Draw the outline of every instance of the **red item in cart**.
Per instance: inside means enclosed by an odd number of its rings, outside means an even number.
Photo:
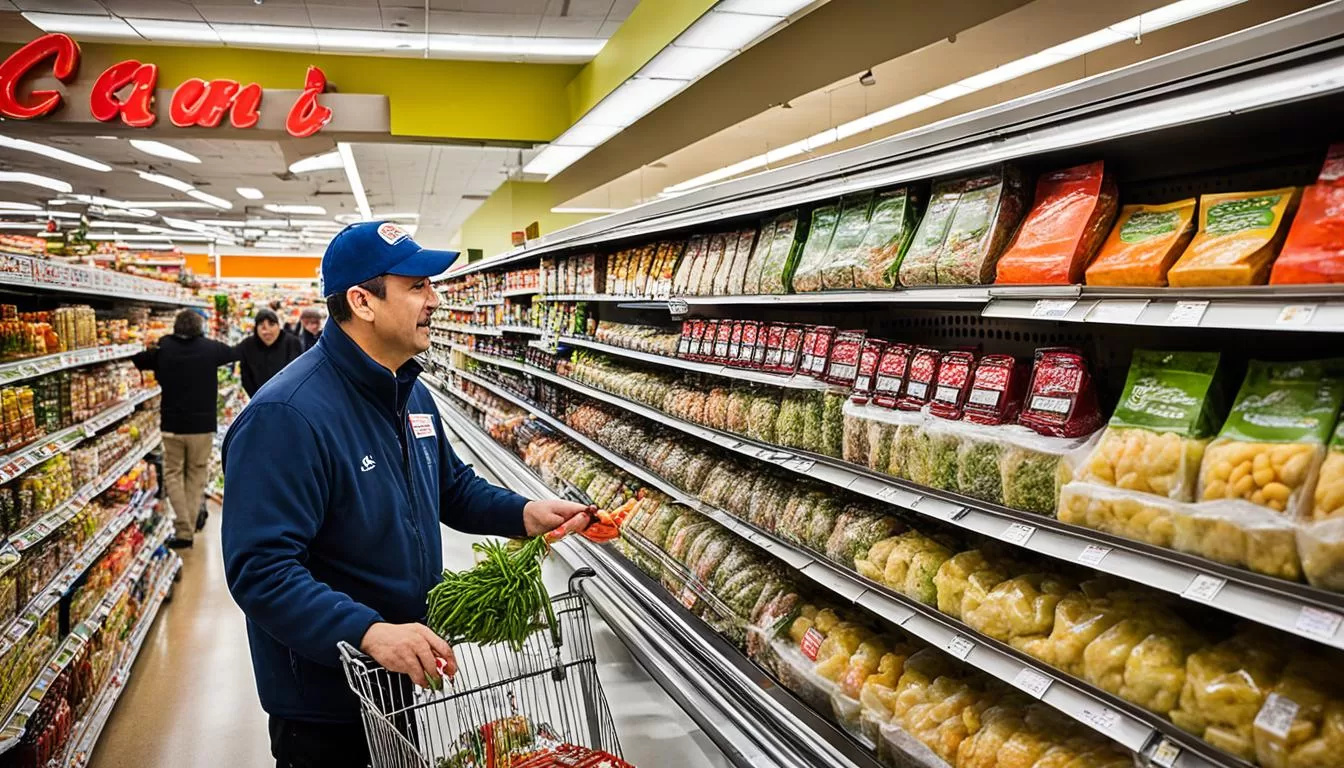
[[[887,346],[886,342],[875,339],[866,339],[860,352],[858,370],[853,386],[852,399],[857,403],[866,403],[873,392],[876,374],[880,360]]]
[[[742,323],[740,344],[737,353],[731,362],[740,367],[752,367],[755,359],[762,322],[754,320],[747,320]]]
[[[866,335],[865,330],[848,330],[837,333],[830,348],[823,374],[820,378],[827,383],[843,387],[852,387],[857,376],[861,353]]]
[[[1101,426],[1102,420],[1098,407],[1095,390],[1085,359],[1078,350],[1070,348],[1047,348],[1037,350],[1031,381],[1018,422],[1043,435],[1059,437],[1076,437],[1090,434]]]
[[[726,362],[732,334],[734,323],[739,321],[721,320],[716,327],[716,330],[712,352],[712,357],[715,362]]]
[[[1085,269],[1109,231],[1117,210],[1118,191],[1113,177],[1106,172],[1102,162],[1099,161],[1043,174],[1037,181],[1034,205],[997,264],[996,284],[1077,284],[1082,282]]]
[[[724,357],[724,362],[730,364],[735,364],[741,351],[744,321],[740,320],[733,320],[731,323],[731,330],[728,348]]]
[[[962,417],[964,405],[971,387],[973,368],[975,364],[975,353],[963,350],[954,350],[944,354],[940,362],[930,405],[930,412],[938,417],[951,420],[958,420]]]
[[[833,326],[814,326],[810,346],[804,338],[801,363],[799,369],[800,373],[816,378],[820,378],[824,374],[831,347],[838,330]]]
[[[789,375],[796,375],[801,363],[803,346],[806,336],[805,327],[799,324],[791,324],[786,328],[782,346],[779,366],[775,371]]]
[[[896,342],[886,346],[879,360],[873,384],[873,404],[888,408],[894,408],[903,388],[910,358],[913,352],[912,345]]]
[[[1010,423],[1017,417],[1030,375],[1029,367],[1010,355],[992,354],[981,358],[975,367],[970,390],[963,407],[964,419],[973,423],[991,425]]]
[[[896,401],[896,408],[903,410],[919,410],[929,401],[937,376],[942,354],[938,350],[925,347],[916,347],[911,355],[903,388],[900,396]]]

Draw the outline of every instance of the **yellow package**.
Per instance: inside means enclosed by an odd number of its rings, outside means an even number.
[[[1168,274],[1169,284],[1173,287],[1260,285],[1267,283],[1270,266],[1288,232],[1287,224],[1296,208],[1302,190],[1298,186],[1251,192],[1203,195],[1200,199],[1198,232]]]
[[[1344,699],[1337,683],[1341,670],[1339,656],[1311,655],[1295,655],[1252,722],[1256,762],[1262,768],[1310,768],[1336,764],[1344,750]]]
[[[1123,207],[1110,233],[1092,264],[1086,269],[1085,277],[1087,285],[1159,287],[1167,285],[1167,272],[1193,238],[1196,200],[1191,198],[1162,205],[1128,205]]]
[[[1279,681],[1285,662],[1283,644],[1267,633],[1250,632],[1193,653],[1188,659],[1185,685],[1182,690],[1178,707],[1170,712],[1171,719],[1177,726],[1197,735],[1217,747],[1248,761],[1254,759],[1253,724],[1267,697]]]

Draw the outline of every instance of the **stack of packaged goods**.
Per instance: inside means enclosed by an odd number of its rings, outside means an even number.
[[[648,353],[659,354],[671,357],[676,354],[679,341],[678,330],[656,326],[624,323],[612,321],[599,321],[593,335],[594,339],[605,344]]]
[[[538,281],[541,292],[547,295],[580,294],[602,294],[608,285],[607,272],[599,267],[599,258],[594,253],[557,259],[543,257],[540,261]]]

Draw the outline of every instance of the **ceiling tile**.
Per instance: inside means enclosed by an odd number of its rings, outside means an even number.
[[[599,28],[598,37],[604,39],[610,39],[616,32],[624,22],[623,20],[617,21],[610,20],[603,23]]]
[[[28,11],[39,11],[55,13],[80,13],[106,15],[106,10],[97,0],[15,0],[14,4],[19,10]]]
[[[298,26],[311,26],[305,6],[299,5],[281,5],[268,3],[259,7],[249,2],[245,5],[236,3],[232,4],[199,4],[195,7],[205,19],[210,22]]]
[[[202,18],[190,2],[179,0],[103,0],[107,10],[117,15],[130,18],[158,19],[188,21],[198,21]]]
[[[638,4],[638,0],[614,0],[612,7],[608,16],[608,20],[612,21],[621,20],[628,18]]]
[[[440,33],[528,36],[536,36],[540,17],[521,14],[459,12],[431,12],[430,20],[431,32]]]
[[[564,4],[551,3],[548,13],[555,15],[561,15],[573,18],[594,18],[605,19],[611,11],[614,0],[569,0],[567,12],[561,13],[564,8]]]
[[[543,17],[537,36],[548,37],[588,38],[597,36],[603,23],[600,18]]]
[[[455,0],[455,4],[462,6],[458,10],[477,12],[504,13],[539,15],[545,12],[549,0]]]
[[[324,4],[320,5],[310,3],[307,7],[308,14],[313,26],[318,28],[379,30],[383,28],[382,15],[377,7],[354,7]]]

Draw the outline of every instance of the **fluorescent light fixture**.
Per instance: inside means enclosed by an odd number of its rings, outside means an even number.
[[[525,172],[545,175],[547,179],[566,168],[591,151],[592,147],[578,147],[551,145],[545,148],[523,167]]]
[[[126,18],[125,21],[142,37],[151,42],[205,42],[217,44],[223,43],[220,37],[209,23],[201,22],[148,19]]]
[[[41,231],[46,229],[45,224],[26,222],[0,222],[0,230],[19,231]]]
[[[167,144],[155,140],[130,139],[129,143],[138,150],[147,154],[168,159],[176,160],[188,163],[197,164],[201,162],[199,158],[192,154]]]
[[[240,220],[216,219],[197,219],[193,221],[196,225],[224,228],[240,228],[248,225],[246,221]],[[169,221],[169,217],[164,217],[164,221]]]
[[[267,211],[274,213],[286,214],[309,215],[326,215],[326,208],[316,205],[298,204],[267,204],[262,207]]]
[[[715,10],[742,13],[767,15],[781,17],[787,17],[812,4],[813,0],[723,0],[715,6]]]
[[[607,214],[616,212],[623,209],[615,208],[572,206],[568,207],[564,206],[550,208],[550,212],[558,214]]]
[[[0,211],[42,211],[41,207],[35,204],[18,202],[0,202]]]
[[[48,189],[56,192],[67,193],[72,192],[72,187],[68,182],[37,174],[28,172],[0,171],[0,183],[19,183]]]
[[[372,218],[371,211],[363,184],[353,154],[352,145],[345,142],[339,142],[336,147],[343,163],[346,175],[356,202],[356,206],[364,221]],[[323,208],[322,213],[326,213]]]
[[[678,193],[726,179],[744,173],[765,167],[766,163],[765,155],[761,154],[728,166],[668,187],[663,191],[670,194]]]
[[[140,232],[147,232],[154,231],[155,228],[147,225],[130,222],[106,221],[100,219],[94,226],[106,229],[125,229]]]
[[[194,189],[186,191],[188,195],[209,205],[218,208],[226,210],[230,210],[234,207],[231,201]]]
[[[32,12],[24,12],[23,17],[30,23],[48,33],[56,32],[85,37],[108,37],[122,39],[138,39],[138,35],[125,21],[115,16],[109,16]]]
[[[420,214],[416,212],[393,212],[391,213],[380,213],[375,216],[376,219],[388,220],[395,219],[408,219],[417,220],[420,218]]]
[[[254,243],[254,247],[261,248],[266,248],[286,250],[296,250],[302,247],[300,243],[290,243],[271,240],[258,240]]]
[[[511,37],[501,36],[445,34],[429,34],[428,39],[428,50],[433,53],[521,56],[531,56],[582,61],[589,60],[601,51],[606,42],[602,39],[584,38]]]
[[[317,46],[320,50],[342,51],[425,50],[425,37],[423,33],[374,30],[356,30],[319,28],[315,30]]]
[[[730,49],[691,47],[679,45],[671,45],[661,51],[640,70],[640,77],[692,81],[711,71],[733,55],[734,51]]]
[[[81,218],[84,214],[72,212],[54,211],[42,211],[39,215],[50,218],[54,218],[76,220]]]
[[[264,198],[263,194],[259,189],[250,187],[237,187],[235,191],[239,196],[249,200],[259,200]]]
[[[248,218],[246,221],[246,226],[251,227],[264,227],[285,226],[289,226],[289,219],[284,219]]]
[[[806,139],[807,151],[814,151],[819,148],[835,142],[842,138],[834,127],[818,133]]]
[[[624,82],[584,115],[582,119],[585,123],[592,125],[625,127],[631,125],[685,87],[685,83],[680,81],[645,79],[631,79]]]
[[[311,27],[241,24],[211,23],[212,27],[226,45],[270,47],[312,50],[319,46],[315,30]]]
[[[561,146],[575,146],[592,148],[600,145],[622,130],[622,126],[601,126],[587,124],[581,121],[568,129],[551,144]]]
[[[799,141],[770,150],[765,153],[765,163],[770,164],[808,152],[808,144],[806,139]]]
[[[193,185],[189,183],[166,175],[141,171],[137,171],[137,175],[143,180],[162,185],[181,192],[188,192],[194,189]]]
[[[322,170],[332,170],[342,168],[343,164],[339,151],[332,151],[324,154],[311,156],[292,163],[288,168],[289,172],[296,174]]]
[[[728,12],[715,9],[703,15],[675,39],[674,45],[691,47],[741,50],[781,22],[779,17]]]
[[[125,234],[113,232],[95,232],[91,231],[86,234],[85,239],[92,241],[113,241],[136,242],[165,242],[168,240],[167,236],[158,234]]]
[[[32,153],[95,171],[106,172],[111,170],[111,166],[77,154],[36,142],[4,136],[0,136],[0,148]]]
[[[141,209],[176,210],[191,209],[205,209],[218,207],[205,202],[181,201],[151,201],[147,202],[131,201],[127,201],[122,204],[132,210]]]

